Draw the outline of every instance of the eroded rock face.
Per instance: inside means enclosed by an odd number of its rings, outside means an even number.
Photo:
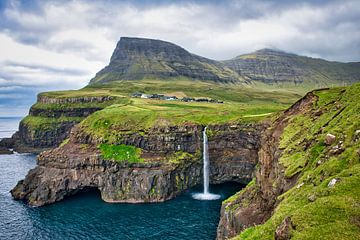
[[[48,148],[53,147],[58,145],[65,139],[69,136],[70,131],[74,125],[79,122],[73,121],[68,122],[59,123],[59,124],[56,128],[44,130],[40,129],[34,129],[27,125],[22,122],[19,125],[19,130],[16,137],[22,144],[29,147],[38,148]]]
[[[283,221],[277,228],[275,232],[275,240],[287,240],[291,239],[291,231],[293,228],[292,222],[290,217],[286,217]]]
[[[39,155],[38,160],[38,166],[30,171],[24,180],[20,181],[17,185],[11,192],[15,199],[22,199],[34,206],[40,206],[59,201],[80,191],[90,188],[95,188],[100,190],[102,199],[108,202],[127,202],[131,203],[142,202],[157,202],[164,201],[173,197],[189,187],[199,183],[200,179],[200,173],[199,162],[191,162],[178,167],[166,166],[162,166],[158,164],[119,164],[115,162],[101,159],[95,149],[83,149],[81,145],[71,144],[65,149],[59,148],[45,152]]]
[[[218,125],[209,127],[209,154],[211,163],[210,166],[210,171],[212,176],[211,183],[220,183],[230,181],[236,181],[242,183],[248,183],[253,178],[255,166],[258,160],[258,151],[260,147],[260,133],[262,130],[262,126],[252,125],[233,126],[227,125]]]
[[[285,178],[283,172],[283,168],[278,161],[283,151],[279,147],[280,136],[288,123],[289,117],[296,114],[303,113],[310,110],[313,104],[317,99],[316,95],[310,92],[282,114],[272,123],[268,122],[268,129],[264,131],[261,137],[261,145],[258,154],[259,167],[256,171],[256,179],[255,183],[233,199],[232,201],[225,201],[221,209],[221,216],[217,231],[217,239],[228,239],[234,237],[248,227],[264,223],[271,215],[273,210],[276,205],[277,197],[292,187],[296,182],[296,176],[293,178]]]
[[[124,135],[121,142],[143,148],[144,163],[129,164],[125,162],[121,163],[102,159],[97,148],[97,142],[75,127],[71,134],[69,143],[61,147],[41,153],[38,158],[38,166],[29,172],[25,179],[19,182],[11,192],[14,198],[23,200],[34,206],[40,206],[61,200],[80,191],[90,188],[95,188],[99,190],[104,201],[111,202],[127,202],[131,203],[146,202],[160,202],[173,198],[185,190],[202,182],[202,161],[200,153],[202,146],[202,126],[192,125],[151,129],[146,134],[132,135]],[[219,183],[227,181],[235,181],[247,184],[252,178],[257,159],[258,141],[261,127],[254,125],[240,125],[232,126],[223,125],[219,126],[209,126],[210,177],[211,183]],[[193,154],[180,162],[169,162],[166,158],[177,151],[183,151]]]

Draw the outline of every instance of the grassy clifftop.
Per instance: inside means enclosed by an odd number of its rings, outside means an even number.
[[[199,81],[188,81],[183,79],[176,81],[161,81],[157,80],[137,81],[128,82],[128,81],[114,83],[110,85],[103,85],[102,88],[106,88],[113,94],[123,97],[128,100],[121,104],[115,104],[93,114],[84,120],[81,124],[85,131],[98,137],[109,139],[112,133],[117,134],[120,132],[134,132],[148,129],[152,127],[191,124],[200,124],[204,125],[222,123],[257,121],[264,118],[270,114],[284,109],[297,99],[300,95],[290,92],[283,91],[257,90],[247,87],[237,85],[221,84],[217,84]],[[151,94],[164,94],[182,97],[205,98],[210,98],[223,101],[225,103],[195,102],[183,102],[179,100],[172,101],[149,99],[134,98],[128,97],[133,93],[138,91]],[[91,86],[86,88],[88,92],[92,88],[98,87]]]
[[[21,130],[25,144],[31,143],[34,147],[42,141],[42,146],[53,147],[63,140],[73,125],[82,121],[81,125],[87,133],[97,138],[110,139],[119,134],[146,130],[155,126],[191,124],[208,124],[236,122],[258,121],[272,113],[285,109],[300,97],[300,93],[283,90],[257,89],[244,85],[222,84],[211,82],[190,80],[185,78],[178,78],[174,80],[156,80],[152,79],[114,82],[110,84],[91,85],[79,90],[47,92],[39,94],[37,103],[32,106],[29,115],[21,122]],[[164,100],[133,98],[130,96],[136,92],[140,92],[148,94],[164,94],[177,97],[208,98],[220,100],[224,103],[168,101]],[[59,132],[63,133],[61,139],[56,140]],[[52,136],[48,140],[43,136]]]
[[[234,239],[274,239],[276,235],[288,236],[292,239],[357,239],[360,235],[360,135],[360,83],[346,88],[336,88],[314,92],[318,99],[314,104],[311,111],[291,116],[288,124],[281,135],[279,147],[283,151],[278,161],[283,169],[282,177],[273,182],[273,189],[277,188],[284,180],[295,180],[296,182],[292,188],[277,197],[277,203],[272,215],[264,224],[248,228]],[[238,200],[242,193],[239,194],[225,202],[228,206],[228,210],[236,213],[245,203]],[[249,186],[247,190],[259,191],[259,187]]]

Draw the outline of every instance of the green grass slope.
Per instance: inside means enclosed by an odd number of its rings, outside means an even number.
[[[116,139],[119,134],[146,130],[152,127],[161,126],[192,124],[200,124],[204,125],[225,123],[257,121],[266,117],[273,113],[284,109],[300,97],[298,93],[285,91],[259,90],[238,85],[228,84],[219,84],[208,82],[179,79],[175,81],[148,80],[136,81],[121,81],[110,84],[97,86],[92,85],[87,87],[86,91],[93,89],[98,89],[99,87],[125,99],[122,104],[115,104],[93,114],[84,120],[81,125],[85,131],[97,137],[111,141]],[[211,98],[224,101],[222,104],[206,102],[188,102],[133,98],[129,97],[133,92],[145,92],[143,93],[153,94],[157,93],[162,94],[175,95],[179,97],[191,97],[198,98],[202,97]]]
[[[143,131],[155,126],[162,126],[188,124],[208,124],[257,121],[275,112],[285,109],[298,99],[303,93],[276,89],[255,89],[246,85],[217,83],[209,81],[190,80],[186,78],[159,80],[150,79],[126,81],[117,81],[107,84],[93,84],[79,90],[45,92],[38,95],[43,100],[33,105],[28,116],[22,120],[21,125],[25,127],[30,141],[40,142],[44,135],[55,138],[45,144],[51,145],[54,141],[59,132],[65,132],[64,128],[82,121],[81,125],[88,134],[107,140],[116,139],[119,134],[133,132]],[[220,100],[225,103],[195,102],[170,101],[150,99],[132,98],[131,95],[136,92],[141,92],[149,94],[159,94],[174,95],[178,97],[209,98]],[[111,98],[105,101],[90,101],[89,98],[105,98]],[[92,113],[88,116],[83,115]]]
[[[281,137],[280,148],[284,149],[279,161],[284,167],[284,178],[298,177],[296,185],[288,191],[278,197],[279,203],[275,209],[271,218],[267,220],[264,224],[249,228],[242,232],[236,239],[274,239],[276,229],[288,216],[291,220],[292,227],[290,231],[291,239],[359,239],[360,230],[360,132],[360,83],[346,88],[336,88],[314,92],[319,98],[310,113],[292,116],[289,124],[285,129]],[[331,145],[325,144],[325,138],[328,133],[336,136],[336,140]],[[329,186],[330,182],[336,180],[335,185]]]

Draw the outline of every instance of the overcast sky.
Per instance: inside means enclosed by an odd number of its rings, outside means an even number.
[[[29,106],[35,101],[36,94],[41,91],[63,89],[77,89],[86,85],[96,72],[106,65],[117,42],[121,36],[145,37],[165,40],[175,43],[196,54],[219,60],[227,59],[262,48],[275,48],[298,54],[338,61],[360,61],[360,0],[323,1],[319,0],[299,1],[286,0],[274,1],[252,0],[246,1],[152,1],[148,0],[136,1],[80,1],[0,0],[0,116],[26,115]]]

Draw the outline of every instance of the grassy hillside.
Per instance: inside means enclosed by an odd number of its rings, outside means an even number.
[[[256,90],[242,86],[225,84],[217,84],[199,81],[189,81],[184,79],[171,82],[155,80],[125,82],[117,82],[110,85],[103,85],[102,88],[108,89],[110,93],[119,96],[123,96],[124,100],[122,104],[115,104],[93,114],[84,120],[81,124],[87,131],[100,137],[107,139],[111,138],[112,132],[117,135],[120,132],[132,132],[141,130],[145,130],[154,126],[193,124],[200,124],[204,125],[217,123],[257,121],[277,111],[284,109],[301,96],[295,93],[283,91],[274,91]],[[206,102],[192,102],[172,101],[148,99],[130,98],[131,93],[140,91],[151,94],[158,93],[172,95],[176,95],[180,97],[206,97],[224,101],[222,104]],[[99,86],[91,86],[86,88],[86,92],[93,88],[97,89]]]
[[[286,218],[291,219],[290,235],[292,239],[358,239],[360,235],[360,141],[360,84],[356,84],[350,87],[325,90],[315,92],[319,99],[313,106],[312,111],[292,116],[289,124],[282,134],[279,147],[284,151],[279,161],[284,168],[284,177],[288,179],[294,178],[298,180],[294,187],[277,198],[279,203],[275,209],[271,218],[267,220],[264,224],[249,228],[242,232],[236,239],[274,239],[276,230]],[[336,136],[335,142],[330,143],[324,142],[328,133]],[[235,196],[226,202],[234,201],[238,198]],[[273,182],[274,187],[281,182]],[[236,205],[232,210],[236,211]]]

